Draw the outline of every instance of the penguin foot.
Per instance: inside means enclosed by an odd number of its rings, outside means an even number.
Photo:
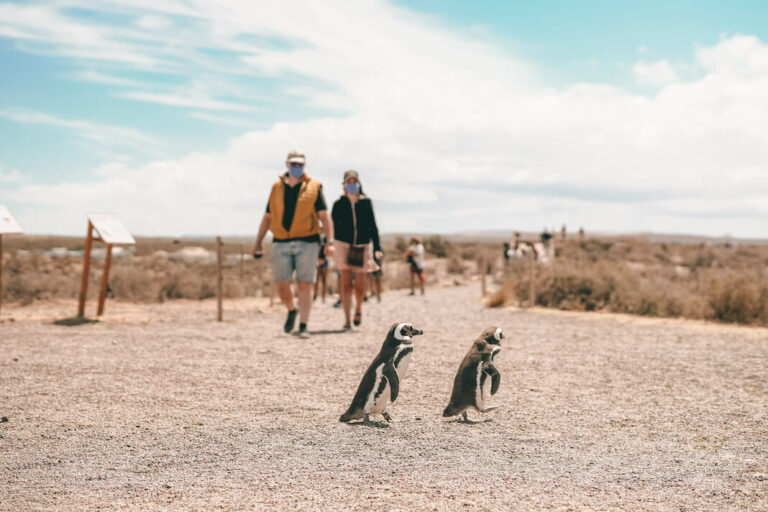
[[[384,411],[383,413],[382,411],[382,415],[387,422],[393,422],[393,418],[391,416],[388,412]]]

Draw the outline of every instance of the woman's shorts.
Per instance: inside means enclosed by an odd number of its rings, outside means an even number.
[[[364,260],[364,267],[350,267],[347,261],[347,255],[349,251],[350,244],[336,240],[334,241],[335,247],[333,258],[337,269],[342,270],[351,269],[356,271],[373,272],[379,269],[373,258],[373,252],[372,243],[367,244],[365,248],[363,260]]]

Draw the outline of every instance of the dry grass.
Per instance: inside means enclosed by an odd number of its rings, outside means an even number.
[[[556,264],[548,267],[537,267],[536,305],[575,311],[608,311],[660,317],[681,317],[747,324],[768,325],[768,246],[653,243],[641,238],[622,237],[558,243]],[[110,284],[117,300],[148,302],[161,302],[171,299],[204,299],[215,296],[215,264],[177,261],[166,257],[185,247],[201,247],[213,253],[215,246],[213,240],[139,239],[133,257],[113,259]],[[39,300],[76,298],[78,292],[83,260],[78,257],[54,258],[43,253],[55,246],[82,251],[82,240],[73,237],[8,237],[4,274],[4,301],[26,304]],[[515,262],[505,267],[502,263],[500,244],[451,242],[438,236],[427,236],[424,241],[428,252],[426,279],[429,286],[466,282],[477,277],[483,261],[500,290],[489,301],[492,306],[527,303],[529,274],[527,262]],[[267,296],[271,286],[268,254],[258,262],[248,257],[253,240],[234,239],[225,241],[224,295],[228,298]],[[403,255],[406,239],[393,237],[385,242],[384,290],[396,290],[410,287],[410,277]],[[102,261],[94,259],[89,282],[89,295],[92,300],[97,294],[101,276]],[[338,285],[334,272],[329,271],[328,282],[334,291]],[[246,255],[241,279],[239,259],[241,244]]]
[[[747,324],[768,325],[768,248],[759,246],[725,246],[654,244],[640,240],[591,240],[585,243],[567,242],[559,248],[557,262],[549,267],[536,266],[536,305],[568,310],[587,311],[606,311],[664,317],[681,317]],[[529,266],[524,262],[518,265],[514,262],[505,269],[503,286],[490,301],[491,305],[527,302],[529,291]]]
[[[215,241],[208,239],[187,239],[139,238],[129,257],[113,258],[109,283],[115,297],[119,300],[142,302],[161,302],[173,299],[189,299],[200,300],[216,296]],[[82,272],[82,257],[77,255],[59,256],[50,255],[50,249],[57,248],[83,252],[83,240],[75,237],[26,236],[10,237],[6,243],[4,266],[4,300],[11,303],[29,304],[43,300],[77,298]],[[265,244],[266,253],[263,259],[256,261],[249,256],[253,240],[227,239],[223,247],[224,271],[223,291],[226,298],[268,296],[271,285],[271,275],[269,259],[270,244]],[[403,252],[397,249],[397,240],[385,245],[385,270],[382,282],[384,291],[410,287],[409,266],[405,263]],[[447,279],[446,261],[430,253],[425,273],[427,285],[435,285]],[[88,290],[89,300],[96,298],[99,290],[103,266],[103,258],[92,258]],[[175,261],[173,255],[186,248],[202,248],[210,253],[212,262]],[[442,255],[452,246],[440,237],[429,237],[429,249]],[[338,283],[334,272],[329,270],[327,280],[332,290],[337,290]],[[468,265],[459,270],[454,266],[450,272],[470,275],[473,269]],[[95,242],[93,251],[104,251],[104,245]],[[244,255],[241,275],[240,255],[242,247]]]

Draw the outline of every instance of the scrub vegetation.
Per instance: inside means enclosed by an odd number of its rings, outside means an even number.
[[[556,241],[556,260],[550,265],[535,265],[535,306],[577,311],[604,311],[663,317],[679,317],[768,326],[768,245],[652,242],[640,237],[607,237],[598,239]],[[140,238],[132,252],[113,257],[110,286],[116,300],[153,303],[176,299],[201,300],[215,296],[215,243],[210,239]],[[81,280],[83,240],[76,237],[7,237],[5,243],[4,282],[4,300],[11,303],[29,304],[39,300],[76,298]],[[446,236],[423,236],[427,256],[426,277],[428,286],[451,286],[479,279],[480,267],[484,265],[492,294],[488,301],[491,306],[528,305],[530,265],[527,259],[503,263],[501,243],[455,241]],[[268,296],[270,291],[269,244],[264,259],[256,261],[250,257],[252,239],[226,239],[223,248],[225,298]],[[390,236],[382,238],[385,252],[383,290],[395,290],[409,288],[409,268],[402,258],[408,236]],[[89,286],[89,298],[95,298],[99,288],[103,263],[104,244],[95,243]],[[333,272],[328,273],[331,292],[336,292],[337,281]],[[241,274],[241,247],[244,255]]]
[[[556,262],[548,266],[535,265],[535,305],[566,310],[614,312],[663,317],[680,317],[746,324],[768,325],[768,246],[651,243],[641,239],[569,241],[558,245]],[[503,270],[502,286],[489,301],[491,306],[526,304],[529,298],[530,266],[528,261],[513,261]]]

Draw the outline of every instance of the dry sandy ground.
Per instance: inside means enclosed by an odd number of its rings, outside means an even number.
[[[177,302],[156,306],[109,303],[106,317],[98,324],[64,327],[49,323],[75,310],[72,301],[6,309],[0,328],[0,414],[9,420],[0,424],[0,510],[236,510],[247,509],[468,510],[499,509],[751,510],[768,509],[768,330],[606,315],[482,309],[476,286],[430,290],[425,298],[394,292],[364,309],[364,326],[352,334],[324,333],[305,341],[281,332],[283,311],[257,299],[228,302],[224,323],[213,322],[215,302]],[[417,343],[413,372],[401,384],[401,396],[389,410],[398,421],[390,425],[350,425],[337,422],[391,323],[407,319],[427,333]],[[442,419],[455,370],[473,338],[487,325],[504,326],[507,337],[500,359],[501,389],[490,403],[504,407],[469,425]],[[328,303],[315,306],[311,328],[331,331],[341,325],[341,313]]]

